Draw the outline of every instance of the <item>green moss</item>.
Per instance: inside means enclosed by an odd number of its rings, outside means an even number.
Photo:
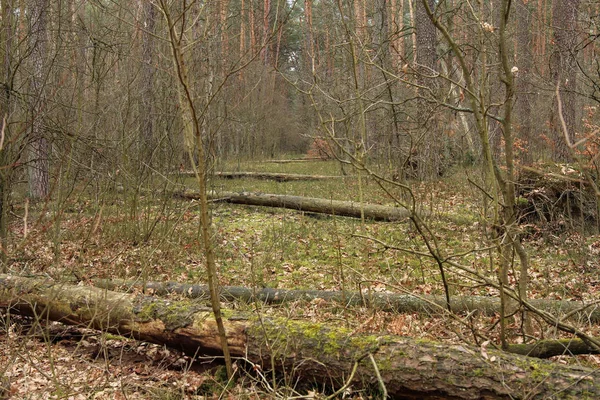
[[[174,330],[180,327],[188,326],[194,322],[194,316],[205,307],[190,302],[180,301],[166,302],[147,299],[143,299],[135,310],[136,315],[140,321],[145,322],[157,319],[163,322],[167,330]]]
[[[419,345],[429,345],[437,342],[431,340],[426,338],[416,338],[415,341],[416,344]]]
[[[552,372],[556,367],[552,364],[536,362],[535,360],[529,364],[529,369],[531,373],[532,378],[537,381],[542,381],[548,378]]]
[[[374,335],[367,335],[363,336],[352,337],[350,340],[351,345],[356,347],[365,352],[373,351],[380,345],[381,341],[381,337]]]
[[[540,382],[548,378],[551,374],[555,368],[554,364],[546,362],[533,358],[526,358],[521,360],[520,358],[515,358],[515,365],[525,371],[529,371],[528,372],[533,380]]]
[[[298,344],[302,344],[303,351],[310,349],[320,356],[327,358],[341,358],[348,360],[363,358],[366,354],[376,352],[381,342],[382,338],[375,335],[353,336],[350,329],[343,328],[331,329],[318,324],[281,318],[274,318],[255,325],[248,330],[249,335],[261,342],[270,343],[271,349],[276,356],[281,355],[289,356],[290,353],[294,353]],[[392,369],[392,365],[389,357],[385,356],[381,362],[381,369],[386,370]]]
[[[226,384],[228,381],[227,371],[225,366],[220,366],[215,369],[214,377],[216,381],[222,383]]]
[[[234,310],[228,309],[221,309],[221,314],[223,318],[228,319],[236,315],[236,313]]]
[[[142,322],[146,322],[156,318],[156,303],[149,301],[142,303],[141,308],[135,307],[134,311],[138,319]]]
[[[123,336],[109,333],[105,333],[103,337],[107,340],[113,340],[122,341],[127,340],[127,338]]]
[[[377,361],[377,365],[381,373],[385,373],[394,370],[394,367],[390,356],[386,354],[381,354],[381,356]]]

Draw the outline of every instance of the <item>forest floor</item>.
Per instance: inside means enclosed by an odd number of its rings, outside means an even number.
[[[172,190],[182,184],[194,188],[193,178],[184,181],[125,186],[135,188],[154,186],[154,190],[116,190],[109,185],[78,187],[64,201],[26,206],[25,202],[16,204],[11,228],[10,273],[43,276],[89,284],[96,278],[205,283],[203,255],[199,244],[197,203],[164,195],[164,189]],[[408,222],[384,223],[274,209],[214,203],[212,213],[221,285],[424,294],[444,294],[438,267],[431,258],[419,254],[428,251],[418,231]],[[275,386],[242,374],[235,384],[226,384],[219,360],[192,360],[176,351],[95,331],[7,316],[0,320],[0,399],[3,385],[11,399],[121,399],[272,398],[298,395],[291,381]],[[547,230],[530,224],[523,242],[531,258],[529,295],[533,298],[586,301],[599,299],[600,237],[574,224],[569,230]],[[420,210],[429,212],[428,224],[443,253],[494,277],[494,255],[483,219],[484,205],[478,188],[466,182],[470,171],[461,169],[443,179],[411,185]],[[244,308],[309,320],[342,324],[356,332],[387,333],[446,342],[477,343],[472,332],[477,331],[499,344],[499,318],[471,315],[466,325],[446,316],[389,313],[362,307],[347,308],[317,300],[270,306],[259,304],[223,304],[227,307]],[[348,177],[341,180],[322,181],[276,182],[249,179],[212,181],[214,190],[251,191],[358,201],[361,188],[367,202],[393,205],[388,194],[372,181]],[[333,161],[296,164],[268,164],[252,163],[224,166],[223,170],[237,170],[319,174],[340,174],[340,167]],[[466,276],[450,274],[451,295],[498,295],[495,289],[475,284]],[[556,362],[600,366],[600,357],[591,355],[576,357],[558,357]],[[536,338],[565,337],[550,327],[535,323]],[[508,327],[510,342],[523,342],[517,317]],[[580,323],[579,327],[591,335],[600,336],[600,327]],[[385,189],[403,199],[407,195],[392,185]],[[369,393],[352,392],[347,398],[371,398]],[[317,388],[303,398],[324,398]],[[406,251],[393,250],[381,246],[382,242]],[[510,272],[512,284],[518,274]]]

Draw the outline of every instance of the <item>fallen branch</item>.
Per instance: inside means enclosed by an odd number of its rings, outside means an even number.
[[[258,206],[286,208],[301,211],[319,213],[340,216],[359,218],[361,217],[361,207],[364,212],[365,218],[380,221],[396,221],[407,219],[410,215],[410,211],[404,208],[396,207],[391,207],[373,204],[361,204],[357,202],[344,201],[288,195],[253,193],[249,192],[235,193],[237,192],[212,192],[208,194],[210,200],[239,204]],[[188,191],[175,194],[181,198],[190,199],[197,199],[199,195],[195,192]]]
[[[274,368],[294,382],[334,390],[345,385],[348,377],[353,374],[352,387],[362,389],[376,390],[383,383],[390,398],[421,399],[478,399],[539,398],[558,397],[567,399],[600,398],[600,377],[594,369],[561,365],[542,360],[534,360],[492,349],[485,350],[465,345],[451,345],[394,336],[355,335],[348,329],[278,317],[266,317],[224,310],[228,342],[232,356],[247,360],[265,370]],[[191,355],[222,355],[216,324],[211,312],[197,303],[188,301],[167,301],[145,296],[120,293],[93,287],[75,286],[0,274],[0,305],[14,313],[107,331],[180,349]],[[380,374],[375,374],[374,362]]]

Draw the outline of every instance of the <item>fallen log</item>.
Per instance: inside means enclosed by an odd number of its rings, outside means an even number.
[[[321,157],[303,157],[305,158],[291,159],[280,159],[278,160],[274,159],[258,161],[256,162],[261,163],[274,163],[279,164],[298,163],[311,162],[326,161],[330,161],[332,160],[327,158]]]
[[[372,308],[387,312],[433,314],[438,314],[447,310],[445,296],[427,295],[418,295],[374,292],[370,293],[314,290],[295,290],[271,288],[259,288],[255,289],[237,286],[222,286],[220,290],[220,297],[228,301],[258,302],[268,304],[278,304],[295,301],[311,301],[317,299],[321,299],[339,304],[344,307],[361,306]],[[208,286],[173,282],[152,282],[99,279],[93,283],[99,287],[112,290],[141,290],[148,289],[150,293],[157,295],[180,294],[190,298],[208,298]],[[596,324],[600,322],[600,311],[599,304],[585,304],[577,302],[540,299],[532,299],[528,302],[536,308],[550,313],[559,318],[564,315],[568,315],[569,319]],[[489,316],[500,313],[500,301],[497,297],[481,296],[453,296],[451,300],[451,307],[453,312],[459,314],[474,312]],[[549,356],[564,354],[564,346],[561,352]],[[527,354],[526,350],[522,350],[519,354]]]
[[[556,356],[565,355],[569,356],[573,355],[590,354],[599,354],[598,350],[592,346],[577,338],[572,338],[570,339],[561,339],[541,340],[537,342],[529,344],[512,344],[505,350],[511,353],[525,355],[531,357],[544,358],[548,358]]]
[[[256,172],[245,172],[217,172],[213,175],[220,178],[231,179],[248,178],[270,180],[274,180],[280,182],[312,180],[326,180],[347,178],[350,176],[324,175],[312,175],[302,174],[280,173]]]
[[[225,323],[231,354],[266,370],[275,368],[299,389],[314,385],[320,389],[336,390],[350,383],[354,389],[376,390],[383,386],[392,399],[481,399],[550,398],[579,399],[600,397],[600,376],[595,369],[568,366],[506,353],[492,349],[483,350],[466,345],[451,345],[394,336],[357,335],[343,328],[276,317],[269,317],[224,310]],[[48,281],[0,275],[0,306],[14,313],[76,325],[82,325],[180,349],[191,355],[221,355],[221,350],[215,320],[208,309],[192,301],[165,301],[146,296],[120,293],[93,287],[67,285]]]
[[[320,175],[295,174],[283,173],[254,172],[241,171],[239,172],[215,172],[214,176],[219,178],[228,179],[236,179],[247,178],[267,180],[272,180],[280,182],[313,180],[326,180],[348,178],[348,176]],[[195,176],[195,172],[191,171],[184,171],[179,173],[179,175],[186,176]]]
[[[291,209],[301,211],[349,217],[360,218],[362,209],[365,218],[380,221],[397,221],[406,219],[412,214],[407,209],[398,207],[392,207],[373,204],[361,204],[357,202],[333,200],[298,196],[273,194],[267,194],[247,192],[238,193],[234,192],[209,192],[208,196],[211,201],[216,201],[239,204],[258,206],[275,207]],[[187,191],[176,193],[177,196],[187,199],[198,199],[200,195],[196,192]]]

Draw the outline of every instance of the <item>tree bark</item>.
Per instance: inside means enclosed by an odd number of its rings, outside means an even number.
[[[492,349],[485,350],[465,345],[451,345],[394,336],[356,335],[349,329],[276,317],[264,317],[227,310],[224,322],[227,327],[229,348],[232,355],[260,366],[264,371],[274,368],[296,384],[298,390],[314,387],[337,390],[347,382],[355,389],[374,391],[383,384],[392,399],[501,399],[558,397],[567,399],[598,398],[600,394],[600,377],[592,369],[561,365],[542,360],[533,360]],[[20,314],[103,330],[180,349],[192,356],[221,355],[221,344],[212,312],[197,303],[182,301],[162,301],[150,297],[124,294],[91,287],[73,286],[26,278],[0,275],[0,306]]]
[[[263,288],[257,289],[235,286],[224,286],[220,288],[219,296],[228,301],[258,302],[268,304],[278,304],[294,301],[310,301],[316,299],[320,299],[341,304],[346,307],[351,306],[365,306],[388,312],[409,313],[438,314],[446,311],[446,296],[401,294],[393,293],[367,293],[317,290],[292,290],[273,288]],[[181,294],[190,298],[208,298],[208,286],[173,282],[144,282],[98,279],[94,284],[99,287],[111,290],[120,290],[145,289],[156,295]],[[528,302],[538,309],[548,312],[558,317],[569,314],[571,319],[584,321],[590,323],[596,324],[600,323],[600,310],[597,304],[587,306],[581,303],[569,301],[558,301],[542,299],[533,299]],[[454,296],[451,302],[452,312],[459,314],[475,312],[488,316],[498,315],[500,308],[500,300],[494,297],[482,296]]]
[[[0,247],[7,250],[9,237],[8,232],[8,211],[10,207],[10,196],[12,191],[11,178],[13,168],[13,160],[15,157],[12,143],[14,139],[11,138],[9,126],[11,114],[11,88],[9,85],[11,78],[11,65],[13,49],[13,39],[14,7],[11,1],[2,4],[2,23],[0,27],[0,78],[3,82],[0,86],[0,185]],[[7,255],[7,251],[0,251],[0,271],[5,272],[8,270]]]
[[[304,8],[304,30],[304,38],[306,46],[306,51],[303,52],[304,61],[304,65],[306,72],[306,77],[312,76],[315,72],[316,58],[314,41],[313,37],[312,6],[312,0],[306,0]]]
[[[154,40],[156,19],[157,19],[155,5],[148,1],[140,1],[142,29],[140,33],[142,42],[141,45],[141,57],[142,61],[140,85],[140,102],[139,107],[140,117],[139,136],[140,148],[139,161],[138,165],[147,167],[151,167],[153,163],[152,157],[156,144],[154,132],[155,128],[154,119],[154,109],[155,99],[154,82],[155,68],[153,64],[155,63],[155,45]]]
[[[262,45],[260,57],[263,62],[263,65],[267,66],[269,64],[269,60],[270,54],[269,55],[270,26],[270,22],[269,17],[271,5],[269,0],[263,0],[263,13],[262,36]]]
[[[518,92],[515,107],[518,121],[517,130],[525,148],[519,155],[521,162],[526,165],[532,165],[534,158],[533,153],[537,147],[534,144],[532,132],[532,105],[535,99],[534,93],[536,89],[532,83],[533,70],[532,31],[531,26],[532,22],[531,11],[526,0],[520,0],[516,3],[517,33],[517,63],[516,67],[518,68],[517,83]]]
[[[436,0],[418,0],[415,9],[416,57],[415,71],[418,73],[417,80],[418,85],[416,107],[418,111],[417,116],[419,127],[417,134],[426,138],[416,151],[424,162],[418,162],[417,174],[419,178],[429,178],[442,175],[443,170],[442,155],[447,152],[445,148],[446,144],[444,136],[440,134],[438,119],[435,108],[425,99],[431,96],[430,91],[435,91],[438,84],[435,78],[437,74],[437,30],[427,14],[426,2],[431,10],[436,10]]]
[[[31,55],[33,72],[31,76],[31,90],[33,95],[31,130],[31,139],[29,153],[29,194],[32,199],[39,200],[46,198],[49,193],[49,167],[50,145],[46,136],[42,119],[45,111],[45,93],[44,71],[47,54],[47,15],[49,5],[43,0],[30,0],[28,5],[31,16],[30,34],[32,51]]]
[[[418,65],[415,69],[422,71],[425,75],[430,76],[434,75],[437,57],[436,50],[437,39],[436,38],[436,28],[432,23],[426,11],[423,1],[427,1],[432,11],[436,6],[435,0],[421,0],[416,2],[415,13],[415,24],[414,26],[416,34],[416,62]]]
[[[572,0],[568,1],[553,1],[552,13],[554,50],[549,60],[552,83],[558,87],[563,107],[563,116],[568,132],[564,132],[557,116],[558,104],[555,99],[551,120],[555,145],[553,155],[556,161],[562,162],[572,160],[567,140],[572,141],[577,128],[576,113],[577,70],[576,47],[578,38],[577,27],[577,16],[580,0]]]
[[[570,339],[543,340],[530,344],[510,344],[506,350],[511,353],[525,355],[531,357],[544,358],[548,358],[556,356],[565,355],[598,354],[598,350],[592,346],[590,346],[580,339],[571,338]]]
[[[364,218],[380,221],[397,221],[409,218],[411,214],[407,209],[396,207],[391,207],[373,204],[361,204],[357,202],[344,201],[287,195],[254,193],[248,192],[237,193],[235,192],[209,192],[208,196],[210,200],[238,204],[284,208],[302,211],[357,218],[361,218],[361,210],[364,210]],[[186,191],[176,195],[186,199],[198,199],[200,195],[196,192]]]

